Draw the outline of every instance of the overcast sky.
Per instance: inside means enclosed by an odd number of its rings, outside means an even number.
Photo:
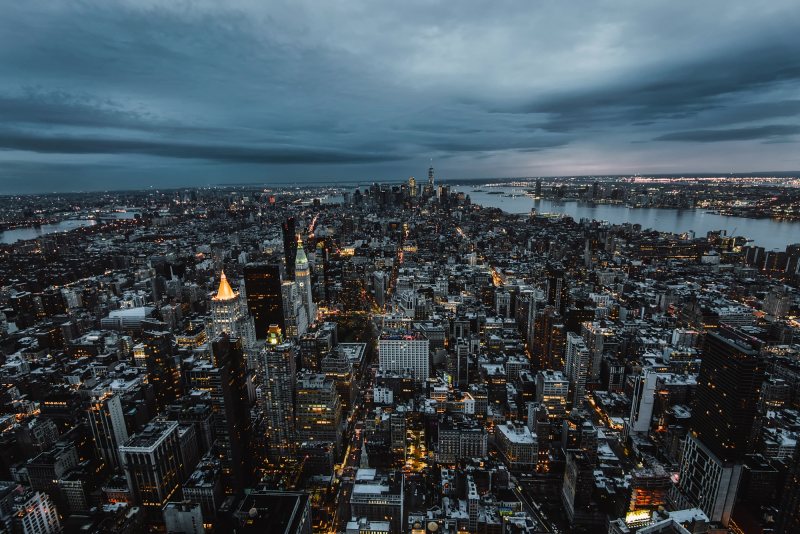
[[[17,192],[341,179],[350,181],[389,180],[425,175],[430,157],[443,178],[634,173],[800,171],[800,3],[796,0],[734,1],[452,1],[433,2],[224,0],[36,1],[0,0],[0,192]]]

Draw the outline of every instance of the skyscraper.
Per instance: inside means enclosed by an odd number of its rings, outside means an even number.
[[[417,197],[417,184],[415,179],[413,176],[408,179],[409,197],[413,198]]]
[[[297,421],[298,442],[309,441],[326,442],[331,443],[338,454],[342,440],[342,430],[341,425],[342,409],[340,399],[335,387],[335,382],[324,374],[319,374],[306,372],[298,376],[297,381],[296,421]]]
[[[284,261],[286,276],[287,279],[292,280],[294,279],[294,267],[297,250],[296,233],[296,225],[294,217],[289,217],[281,224],[284,250]]]
[[[118,448],[128,440],[128,434],[121,402],[119,395],[114,393],[108,388],[101,388],[92,392],[92,396],[88,410],[90,427],[98,453],[107,465],[114,469],[121,467]]]
[[[309,263],[303,247],[301,239],[298,234],[295,267],[295,280],[297,284],[298,293],[309,324],[313,323],[316,317],[316,308],[313,299]]]
[[[698,506],[713,520],[728,526],[741,476],[744,456],[750,449],[749,441],[756,414],[761,385],[765,375],[764,363],[758,351],[749,343],[752,339],[723,325],[720,332],[707,333],[692,416],[691,431],[686,440],[679,472],[679,483],[671,490],[670,499],[679,507]]]
[[[162,520],[162,508],[178,493],[181,474],[184,469],[181,463],[178,423],[173,421],[155,421],[150,423],[140,432],[130,438],[119,450],[129,489],[134,502],[142,507],[150,521],[158,522]]]
[[[546,270],[546,291],[548,304],[554,306],[558,312],[563,315],[566,308],[568,297],[568,290],[563,268],[549,264]]]
[[[255,335],[253,322],[241,300],[240,295],[231,288],[223,270],[221,274],[219,287],[217,293],[211,300],[213,332],[211,338],[226,334],[240,339],[244,348],[249,349],[255,345]]]
[[[655,392],[658,379],[658,375],[649,368],[643,370],[639,376],[635,378],[633,396],[630,415],[628,423],[628,431],[636,433],[645,433],[649,431],[655,402]]]
[[[265,413],[269,432],[270,447],[268,453],[270,460],[275,461],[290,455],[294,448],[295,413],[294,409],[296,362],[296,349],[293,342],[284,342],[276,345],[266,345],[261,354],[262,366],[265,374],[263,383],[265,388],[263,409]]]
[[[586,390],[586,385],[589,374],[590,366],[590,353],[583,340],[579,335],[573,332],[569,332],[566,337],[565,364],[565,373],[569,379],[573,392],[572,403],[574,408],[579,408],[583,402]]]
[[[250,314],[253,318],[256,340],[263,340],[267,338],[267,333],[270,325],[276,324],[284,331],[286,327],[284,318],[283,299],[281,289],[281,272],[278,264],[252,263],[244,266],[244,283],[248,309]]]
[[[430,372],[429,357],[429,340],[417,333],[413,334],[402,331],[388,332],[381,335],[378,346],[379,364],[381,369],[399,372],[412,371],[415,382],[419,383],[427,381]]]
[[[213,415],[212,419],[216,445],[221,452],[223,477],[228,493],[239,493],[250,483],[252,476],[252,465],[249,451],[252,435],[246,379],[246,366],[240,341],[223,334],[212,340],[212,362],[199,364],[187,372],[188,383],[193,389],[210,392]]]
[[[135,362],[137,366],[146,369],[149,382],[153,385],[158,411],[162,410],[170,403],[176,399],[180,389],[180,374],[175,360],[173,340],[173,336],[168,332],[161,332],[149,331],[144,333],[145,340],[133,348]]]

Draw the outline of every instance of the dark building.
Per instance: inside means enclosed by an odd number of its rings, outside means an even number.
[[[168,332],[160,332],[146,331],[144,335],[144,341],[134,347],[134,358],[137,366],[146,369],[149,381],[152,385],[154,390],[157,409],[161,411],[169,404],[175,401],[180,392],[180,374],[176,364],[172,335]]]
[[[702,509],[711,520],[719,522],[724,526],[728,525],[742,477],[744,460],[751,447],[750,441],[762,384],[765,377],[765,363],[758,350],[759,341],[724,325],[716,332],[707,333],[704,347],[689,435],[685,441],[679,473],[679,483],[671,490],[670,498],[675,506],[682,508],[696,506]]]
[[[796,448],[789,471],[783,490],[783,497],[780,503],[780,511],[777,523],[776,533],[781,534],[786,534],[800,532],[800,448]]]
[[[289,217],[281,224],[284,249],[284,256],[286,277],[289,281],[294,279],[294,269],[297,250],[296,225],[294,217]]]
[[[312,522],[309,495],[299,492],[259,491],[250,493],[242,500],[238,508],[234,513],[234,531],[238,533],[254,533],[277,532],[289,534],[312,534]]]
[[[285,325],[281,287],[281,275],[280,268],[277,264],[257,263],[245,265],[244,272],[244,283],[248,309],[254,321],[256,337],[259,341],[267,338],[269,326],[273,324],[279,325],[283,333],[285,329]]]
[[[215,445],[220,451],[224,481],[228,493],[241,493],[251,481],[253,466],[252,462],[253,456],[249,450],[252,426],[249,414],[249,401],[246,382],[246,365],[240,342],[223,334],[212,341],[213,364],[200,364],[188,372],[189,383],[192,388],[210,392],[211,397],[213,433],[216,439]]]
[[[728,328],[718,333],[710,333],[706,337],[692,418],[692,430],[699,440],[723,461],[740,461],[748,451],[751,432],[756,415],[761,386],[765,377],[765,364],[754,347],[745,344],[745,339]]]
[[[569,293],[564,271],[562,268],[551,265],[546,269],[546,284],[547,300],[549,305],[554,306],[559,313],[563,314],[566,307]]]

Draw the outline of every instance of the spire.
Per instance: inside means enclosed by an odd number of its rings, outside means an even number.
[[[217,301],[224,300],[228,300],[236,298],[236,294],[235,294],[227,280],[226,274],[222,270],[219,287],[216,296],[212,299]]]
[[[302,241],[300,234],[297,234],[297,250],[295,262],[295,268],[308,268],[308,260],[306,255],[304,249]]]

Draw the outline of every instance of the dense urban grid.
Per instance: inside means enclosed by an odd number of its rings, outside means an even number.
[[[0,334],[2,401],[0,427],[0,531],[28,533],[85,532],[442,534],[800,532],[800,242],[772,252],[724,231],[681,235],[550,214],[513,214],[472,204],[467,191],[438,183],[431,167],[425,179],[351,189],[238,187],[15,197],[3,207],[4,230],[82,221],[73,229],[0,245]],[[797,191],[784,183],[705,192],[708,181],[631,179],[622,182],[526,182],[529,195],[698,209],[739,210],[743,216],[797,218]]]

